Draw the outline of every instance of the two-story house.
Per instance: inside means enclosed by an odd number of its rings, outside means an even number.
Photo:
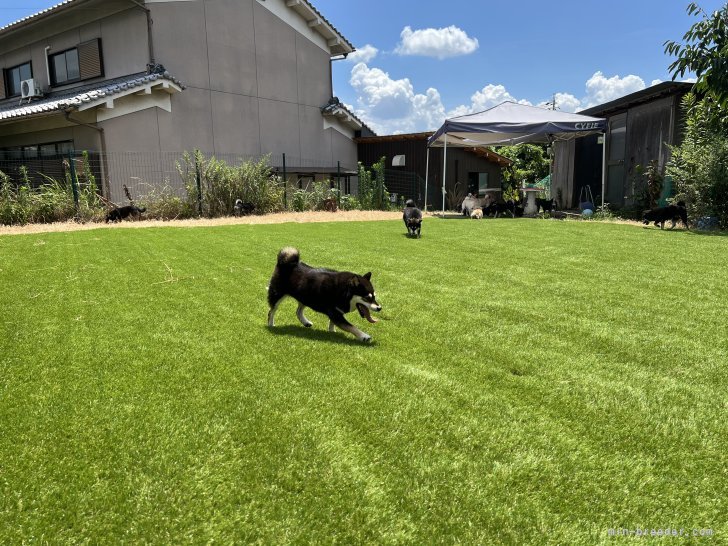
[[[104,192],[113,200],[121,200],[121,186],[139,178],[174,178],[174,167],[167,158],[197,149],[221,158],[258,157],[269,153],[271,164],[281,169],[285,160],[288,177],[327,175],[356,168],[357,148],[353,138],[368,128],[332,97],[331,63],[353,51],[353,45],[307,0],[64,0],[56,5],[0,28],[0,161],[30,162],[63,157],[70,149],[97,152]]]

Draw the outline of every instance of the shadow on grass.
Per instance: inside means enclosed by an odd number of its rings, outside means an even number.
[[[279,336],[291,336],[309,340],[348,345],[365,346],[377,345],[375,341],[367,343],[359,341],[349,334],[338,330],[334,332],[294,325],[287,325],[285,326],[278,326],[272,327],[264,326],[270,333]]]
[[[692,229],[688,232],[692,235],[704,236],[723,237],[728,236],[728,231],[712,230],[694,230]]]

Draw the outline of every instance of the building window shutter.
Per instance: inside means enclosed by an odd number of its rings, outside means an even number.
[[[77,48],[79,61],[80,80],[82,80],[103,75],[103,66],[101,52],[101,45],[99,39],[95,39],[79,44]]]
[[[6,98],[5,74],[5,70],[0,68],[0,99],[2,99]]]

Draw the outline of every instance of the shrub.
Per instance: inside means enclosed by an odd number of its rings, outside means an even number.
[[[386,188],[385,179],[385,169],[386,157],[382,157],[378,162],[373,165],[369,171],[362,163],[358,163],[359,190],[358,197],[359,204],[363,210],[389,210],[391,206],[390,201],[390,195]]]
[[[717,218],[722,228],[728,227],[728,123],[716,114],[717,105],[707,99],[699,100],[691,94],[687,94],[683,99],[682,108],[687,112],[685,134],[682,144],[671,148],[672,155],[666,171],[675,180],[676,192],[675,200],[683,199],[687,203],[690,216],[696,218],[709,216]]]
[[[261,214],[283,210],[283,194],[284,190],[280,177],[274,175],[270,166],[268,155],[257,161],[243,161],[239,166],[232,166],[214,157],[206,159],[201,152],[197,151],[191,154],[186,151],[181,162],[177,163],[177,169],[185,185],[187,192],[187,204],[194,210],[198,210],[197,174],[199,170],[203,214],[211,217],[231,215],[236,199],[253,204],[257,213]]]

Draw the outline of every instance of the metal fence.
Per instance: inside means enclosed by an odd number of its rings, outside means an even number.
[[[126,201],[125,185],[134,199],[165,192],[185,197],[188,189],[185,185],[185,179],[189,180],[189,168],[195,168],[195,152],[86,152],[74,150],[67,153],[29,156],[16,152],[0,152],[0,170],[15,184],[26,183],[34,187],[47,183],[52,179],[64,181],[73,176],[79,185],[88,184],[93,177],[99,192],[108,200],[118,204]],[[287,189],[307,188],[313,180],[331,180],[334,187],[339,187],[346,193],[357,193],[357,166],[346,162],[336,161],[325,163],[318,160],[295,157],[285,154],[273,154],[254,156],[246,156],[235,154],[213,154],[199,151],[204,162],[214,158],[231,166],[239,166],[245,162],[266,160],[272,172],[286,181]]]

